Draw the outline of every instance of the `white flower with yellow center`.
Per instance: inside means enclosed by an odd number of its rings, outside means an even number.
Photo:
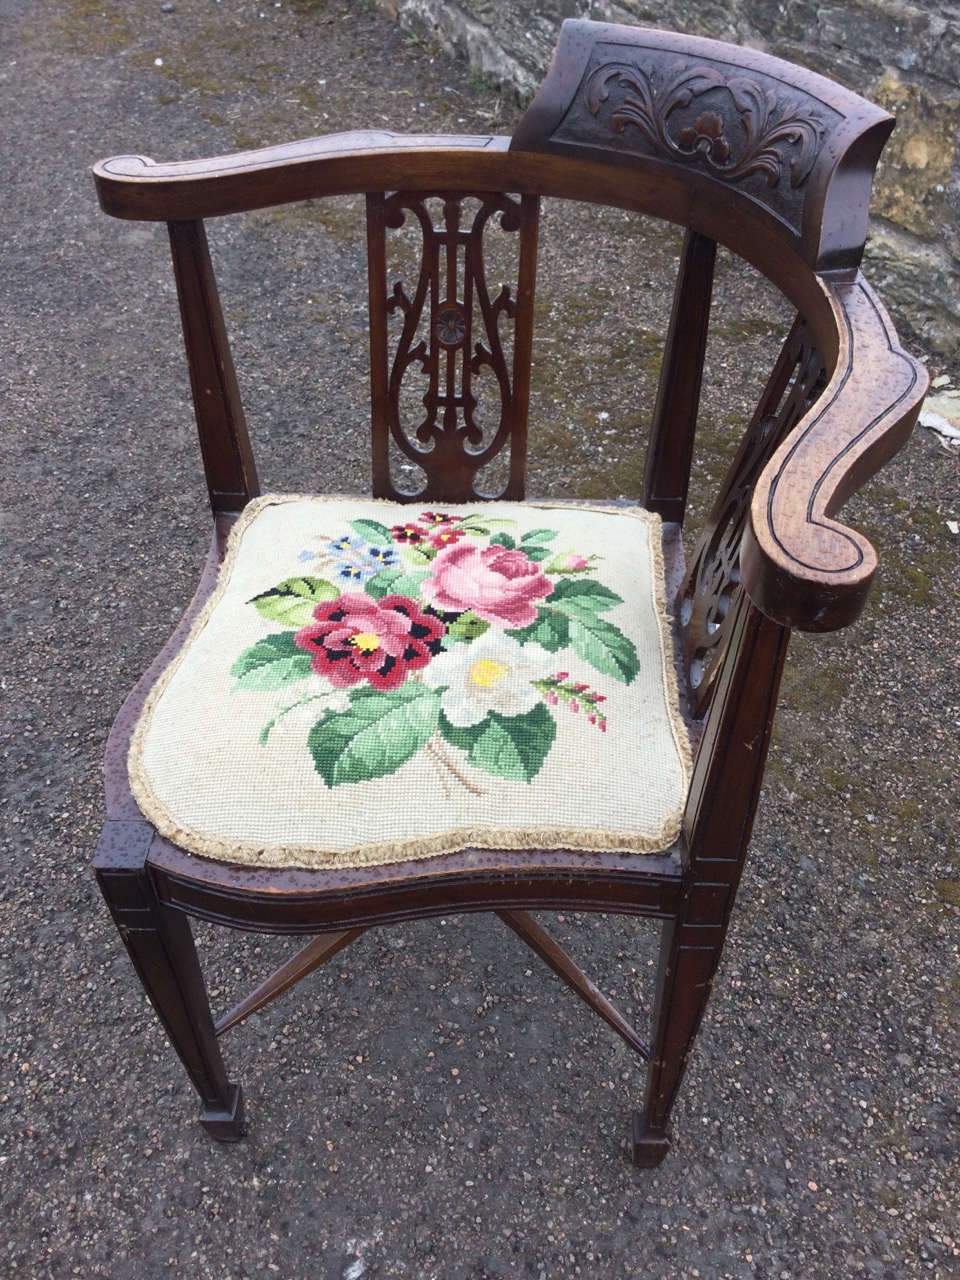
[[[509,718],[530,712],[542,697],[531,681],[545,678],[550,672],[553,659],[541,646],[534,644],[522,645],[501,631],[492,629],[475,641],[456,645],[436,657],[424,673],[424,680],[435,688],[446,687],[441,697],[442,710],[451,724],[461,727],[476,725],[492,711]]]

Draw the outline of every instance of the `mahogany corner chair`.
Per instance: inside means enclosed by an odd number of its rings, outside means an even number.
[[[546,81],[511,138],[348,133],[209,160],[161,164],[140,156],[112,157],[94,170],[102,209],[120,219],[167,221],[213,523],[210,557],[191,609],[117,717],[106,756],[108,815],[95,857],[95,875],[147,993],[202,1100],[202,1125],[220,1141],[244,1135],[242,1095],[223,1063],[218,1037],[373,926],[466,911],[496,913],[649,1063],[645,1101],[633,1120],[632,1161],[656,1165],[669,1150],[668,1121],[715,976],[752,829],[790,630],[827,631],[849,625],[861,612],[878,562],[870,542],[836,518],[839,507],[907,441],[927,383],[860,271],[873,171],[894,118],[823,77],[754,51],[661,31],[566,21]],[[373,500],[261,497],[202,220],[345,193],[367,194]],[[638,505],[523,504],[540,197],[607,204],[686,229]],[[718,242],[760,270],[798,313],[687,568],[681,546]],[[531,909],[623,913],[662,921],[661,957],[648,1045],[529,915]],[[218,1022],[212,1014],[189,917],[252,931],[310,937],[299,953]],[[492,297],[484,273],[484,230],[494,218],[519,238],[517,287]],[[405,218],[423,233],[418,278],[397,283],[387,274],[387,237]],[[475,487],[480,468],[508,448],[508,477],[495,502]],[[479,377],[499,387],[499,413],[486,429],[474,417]],[[391,471],[391,449],[424,479],[414,494]],[[405,377],[424,391],[414,418],[400,391]]]

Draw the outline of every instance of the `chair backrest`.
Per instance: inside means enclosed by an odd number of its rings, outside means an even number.
[[[472,502],[486,497],[523,498],[524,492],[539,209],[538,195],[513,196],[503,191],[407,191],[367,195],[370,290],[373,474],[373,495],[403,501],[415,488],[418,501]],[[420,225],[419,268],[415,281],[396,280],[389,270],[388,231],[410,219]],[[516,284],[503,284],[494,297],[487,279],[486,249],[492,226],[518,240]],[[500,492],[488,495],[478,480],[484,468],[508,447],[509,473]],[[398,486],[390,465],[391,440],[416,468],[415,485]],[[480,394],[496,403],[485,431],[477,413]],[[416,392],[404,402],[404,383],[420,374]],[[400,332],[392,343],[388,327],[391,315],[400,319]]]
[[[646,211],[702,232],[752,262],[792,296],[786,282],[793,256],[818,272],[857,267],[863,255],[873,171],[895,119],[888,113],[816,73],[761,53],[688,35],[581,21],[566,21],[545,83],[516,129],[510,147],[570,160],[587,159],[616,171],[603,183],[611,203],[641,199]],[[777,264],[778,247],[786,257]]]
[[[572,21],[565,23],[548,77],[511,138],[345,134],[213,160],[163,165],[137,156],[113,158],[95,170],[101,204],[116,217],[168,221],[203,458],[213,511],[236,513],[259,489],[206,240],[203,219],[293,201],[357,192],[367,195],[374,496],[448,503],[523,496],[540,197],[549,196],[609,205],[658,217],[687,229],[644,469],[644,504],[678,525],[684,520],[706,347],[716,245],[723,244],[774,282],[798,314],[691,559],[678,599],[684,670],[693,714],[706,713],[745,587],[754,605],[780,626],[824,630],[847,624],[862,608],[877,561],[867,539],[833,519],[840,504],[900,446],[912,428],[925,387],[921,367],[901,350],[887,316],[859,274],[873,170],[894,118],[817,74],[753,51],[663,32]],[[485,247],[492,229],[517,239],[516,279],[495,293],[486,278]],[[397,281],[389,272],[390,235],[405,223],[419,225],[422,252],[415,279]],[[485,493],[477,478],[505,448],[510,454],[502,493]],[[391,471],[391,451],[399,451],[424,475],[414,494]]]

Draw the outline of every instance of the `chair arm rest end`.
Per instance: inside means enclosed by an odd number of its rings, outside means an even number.
[[[860,274],[841,280],[821,281],[835,314],[839,339],[838,361],[822,395],[774,454],[756,483],[741,554],[741,575],[746,590],[758,608],[777,621],[804,631],[836,630],[854,621],[863,610],[878,563],[875,550],[865,536],[834,519],[842,504],[904,446],[915,425],[929,381],[924,367],[900,347],[891,320]]]

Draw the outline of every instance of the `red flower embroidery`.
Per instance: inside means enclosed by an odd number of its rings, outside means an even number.
[[[452,526],[439,526],[427,536],[428,545],[439,550],[457,542],[465,536],[463,531]]]
[[[415,523],[411,522],[406,524],[392,527],[390,531],[394,542],[414,544],[421,543],[426,535],[426,531]]]
[[[431,511],[421,512],[420,523],[429,526],[440,526],[460,523],[462,518],[457,516],[452,516],[444,513]]]
[[[332,601],[318,604],[312,612],[316,621],[297,632],[294,642],[311,656],[312,670],[338,688],[348,688],[366,679],[374,689],[387,690],[400,686],[409,672],[426,666],[439,650],[439,642],[447,629],[441,620],[422,612],[415,601],[403,595],[392,595],[375,600],[363,593],[347,593]]]

